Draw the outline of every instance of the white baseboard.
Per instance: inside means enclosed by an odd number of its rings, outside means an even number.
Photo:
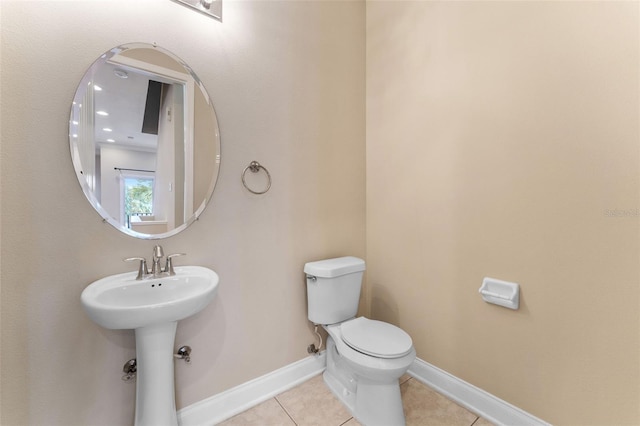
[[[180,426],[211,426],[221,422],[304,382],[324,371],[326,364],[326,353],[322,351],[320,355],[306,358],[201,401],[179,410],[177,414]],[[409,369],[408,374],[443,395],[494,424],[502,426],[551,426],[550,424],[440,369],[422,360],[417,358]]]
[[[551,426],[550,424],[456,377],[418,358],[409,369],[408,374],[450,399],[481,417],[497,425],[510,426]]]
[[[326,353],[322,351],[320,355],[307,357],[301,360],[223,392],[179,410],[177,414],[179,426],[211,426],[219,423],[306,381],[324,371],[326,364]]]

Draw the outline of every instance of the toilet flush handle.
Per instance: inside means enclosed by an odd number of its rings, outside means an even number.
[[[308,275],[307,274],[306,278],[311,281],[314,282],[318,279],[317,278],[316,276]]]

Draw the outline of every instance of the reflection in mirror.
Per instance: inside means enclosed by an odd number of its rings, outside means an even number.
[[[70,145],[72,160],[78,179],[87,198],[106,221],[126,234],[141,238],[164,238],[182,231],[201,214],[212,194],[217,178],[220,160],[220,141],[217,119],[210,99],[202,84],[190,68],[174,55],[156,46],[138,43],[119,46],[103,54],[87,71],[78,88],[71,108],[70,129]]]

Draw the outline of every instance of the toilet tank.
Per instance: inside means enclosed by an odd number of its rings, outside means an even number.
[[[334,324],[355,317],[358,308],[363,274],[365,267],[364,260],[354,257],[342,257],[306,263],[304,268],[307,278],[308,319],[315,324]]]

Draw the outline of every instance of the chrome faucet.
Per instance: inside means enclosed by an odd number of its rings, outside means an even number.
[[[171,276],[175,275],[172,260],[173,257],[182,256],[186,253],[177,253],[166,256],[166,261],[165,266],[163,269],[160,264],[161,260],[164,256],[163,248],[159,245],[156,245],[153,249],[151,272],[147,267],[146,259],[142,257],[135,257],[124,259],[126,262],[136,261],[140,262],[136,280],[142,280],[148,278],[157,278],[163,276]]]
[[[153,260],[152,265],[151,274],[155,277],[159,276],[163,271],[160,265],[160,259],[165,256],[162,248],[160,245],[156,245],[153,250]]]

